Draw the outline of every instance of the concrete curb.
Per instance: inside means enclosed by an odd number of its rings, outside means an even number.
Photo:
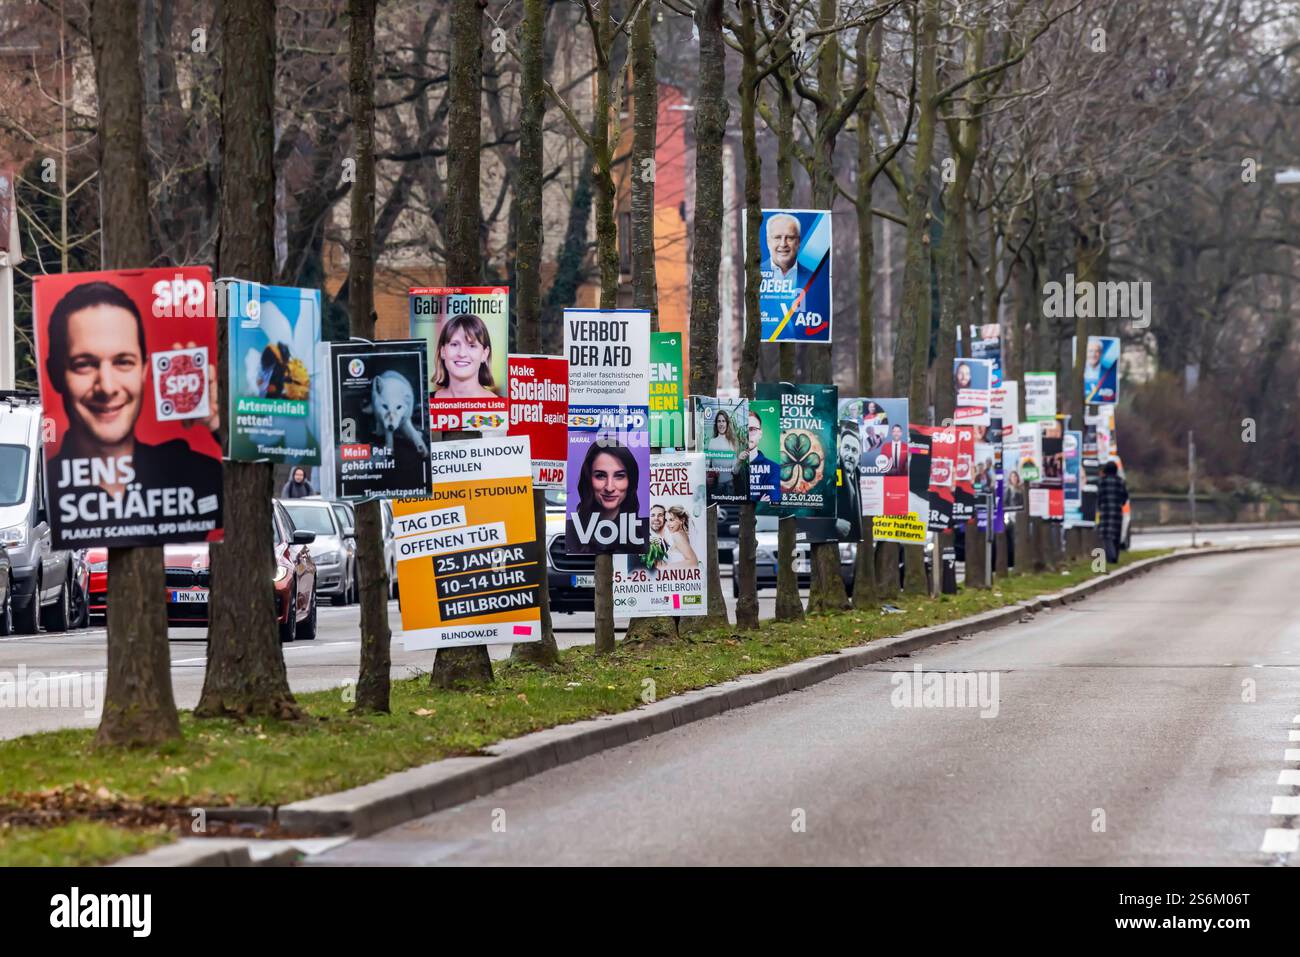
[[[253,866],[253,861],[246,842],[234,839],[212,838],[199,841],[180,841],[120,860],[111,865],[116,867],[190,867]]]
[[[1067,589],[944,624],[926,627],[674,696],[633,710],[563,725],[496,743],[485,756],[450,758],[398,772],[366,785],[281,806],[274,815],[283,832],[303,834],[342,834],[363,837],[434,812],[444,810],[558,766],[728,711],[796,691],[864,666],[1021,621],[1025,615],[1069,604],[1163,566],[1198,556],[1300,547],[1298,542],[1184,549],[1168,555],[1145,559]],[[122,861],[117,866],[198,866],[254,864],[243,844],[243,856],[228,847],[216,847],[207,855],[187,841]],[[199,845],[230,845],[228,839],[203,839]]]

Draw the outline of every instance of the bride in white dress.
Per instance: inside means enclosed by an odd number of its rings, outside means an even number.
[[[667,548],[667,555],[656,567],[699,567],[699,559],[689,540],[689,516],[686,510],[679,506],[672,506],[667,511],[665,526],[665,537]]]

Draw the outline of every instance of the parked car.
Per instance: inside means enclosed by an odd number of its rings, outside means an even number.
[[[562,497],[563,493],[547,492],[548,505],[546,519],[547,581],[551,610],[557,612],[594,611],[594,590],[595,556],[588,554],[570,555],[565,548],[565,512],[552,507],[552,496],[557,494]]]
[[[755,517],[756,527],[756,577],[758,590],[777,588],[778,527],[780,521],[776,516],[759,515]],[[795,546],[795,568],[800,589],[809,587],[811,580],[811,552],[809,542],[798,539]],[[841,543],[839,547],[840,573],[847,590],[851,590],[854,576],[854,564],[856,556],[856,543]],[[733,566],[732,585],[733,597],[739,597],[739,579],[734,573],[735,563],[735,553],[731,557]]]
[[[334,501],[330,503],[334,510],[336,519],[344,532],[343,543],[349,555],[349,563],[352,570],[352,579],[349,583],[350,601],[359,601],[359,579],[356,536],[355,535],[356,520],[355,507],[351,502],[343,501]]]
[[[399,595],[399,589],[396,568],[396,559],[397,551],[393,533],[393,514],[391,501],[384,499],[381,503],[382,529],[385,564],[388,571],[389,589],[389,598],[396,599]]]
[[[67,631],[74,623],[74,592],[77,560],[73,552],[53,548],[45,492],[40,400],[34,392],[0,391],[0,542],[8,552],[9,576],[12,587],[11,612],[16,633],[34,634],[43,626],[53,632]]]
[[[276,611],[281,640],[314,639],[316,635],[316,570],[307,547],[316,539],[313,532],[296,530],[281,506],[274,502],[272,529],[276,567],[274,580]],[[209,621],[210,585],[210,557],[207,543],[168,545],[164,547],[168,626],[207,626]],[[98,617],[107,615],[107,555],[105,549],[89,549],[85,563],[88,588],[87,612]]]
[[[14,633],[13,605],[13,593],[11,568],[6,549],[0,547],[0,635],[10,635]]]
[[[354,534],[353,528],[341,526],[330,503],[318,498],[279,500],[294,529],[313,532],[316,538],[308,547],[317,571],[316,594],[331,598],[335,605],[344,605],[353,601],[353,586],[356,580],[355,560],[344,538]]]

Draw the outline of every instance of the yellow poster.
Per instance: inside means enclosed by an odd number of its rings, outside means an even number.
[[[432,448],[432,489],[429,498],[393,500],[393,523],[404,647],[413,650],[540,640],[539,590],[542,585],[539,545],[536,539],[533,509],[531,454],[528,436],[439,442]]]
[[[874,541],[884,541],[911,544],[924,544],[927,530],[925,522],[921,521],[916,513],[909,513],[904,515],[892,516],[875,516],[871,518],[872,536]]]

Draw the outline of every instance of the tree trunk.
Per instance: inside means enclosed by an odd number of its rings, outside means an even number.
[[[927,408],[926,376],[930,344],[931,262],[930,236],[931,166],[937,117],[936,95],[939,0],[920,0],[920,52],[917,139],[907,211],[906,245],[899,345],[895,353],[894,371],[895,393],[907,384],[912,419],[922,422]],[[904,547],[905,585],[908,591],[928,592],[925,579],[923,548]]]
[[[272,464],[227,461],[224,470],[224,542],[210,546],[212,580],[208,653],[203,690],[194,714],[204,717],[235,716],[302,717],[289,688],[277,624],[273,580],[275,565],[271,540],[273,484]],[[221,117],[222,124],[221,211],[218,274],[269,284],[274,278],[274,127],[275,5],[261,0],[228,0],[221,6],[222,64]],[[218,317],[218,382],[227,383],[229,362],[228,322]],[[222,431],[229,436],[229,422]]]
[[[451,61],[448,86],[448,142],[459,147],[455,161],[448,164],[447,249],[447,277],[449,285],[476,285],[482,281],[481,246],[480,164],[479,149],[482,119],[482,8],[478,0],[451,0]],[[489,684],[494,678],[487,645],[438,649],[436,653],[430,682],[437,687]],[[444,433],[442,439],[478,438],[477,432]]]
[[[150,263],[148,191],[142,118],[143,87],[141,74],[137,0],[93,0],[90,17],[90,32],[99,105],[99,151],[102,267],[106,269],[144,267]],[[98,746],[150,745],[181,737],[172,688],[165,602],[166,592],[162,547],[109,549],[108,562],[114,592],[107,613],[107,678],[104,707],[95,741]]]
[[[690,394],[704,396],[717,394],[717,332],[720,320],[719,277],[724,216],[722,150],[729,110],[725,89],[725,43],[723,37],[723,0],[703,0],[696,14],[699,37],[699,91],[695,114],[696,160],[695,228],[691,279],[690,346]],[[717,506],[708,509],[707,586],[708,614],[681,620],[679,631],[684,634],[706,627],[728,624],[729,616],[723,595],[717,551]]]
[[[878,599],[885,600],[897,598],[900,589],[899,580],[899,567],[900,551],[904,546],[893,542],[882,542],[876,550],[876,579]]]
[[[741,113],[740,122],[745,173],[745,222],[750,225],[745,234],[744,340],[739,375],[739,388],[742,396],[753,399],[759,361],[761,332],[759,294],[761,279],[761,258],[757,225],[761,217],[761,156],[758,151],[756,121],[758,86],[755,0],[740,0],[741,22],[742,77],[738,89]],[[743,502],[740,509],[738,545],[732,573],[737,583],[736,624],[742,630],[757,629],[759,622],[756,568],[756,516],[754,502]]]
[[[979,528],[976,522],[972,521],[965,527],[965,557],[966,579],[965,583],[968,588],[984,589],[985,585],[986,554],[985,556],[986,531]]]
[[[516,312],[519,350],[525,354],[541,353],[541,304],[540,273],[543,239],[543,189],[544,165],[543,134],[546,94],[544,89],[545,25],[549,6],[546,0],[524,0],[521,40],[521,109],[519,155],[516,178],[518,230]],[[541,640],[515,644],[512,649],[512,657],[549,667],[558,663],[558,653],[549,601],[545,490],[534,489],[534,513],[542,580],[540,592]]]
[[[655,172],[658,100],[655,46],[652,25],[652,6],[647,3],[638,14],[632,28],[630,55],[634,97],[634,126],[630,162],[631,250],[631,274],[633,289],[633,307],[651,310],[652,330],[659,331],[655,253]],[[658,641],[675,639],[678,634],[678,619],[668,616],[632,617],[625,632],[624,641]]]
[[[377,0],[348,0],[350,73],[349,88],[353,127],[356,180],[350,194],[349,314],[351,336],[373,340],[377,318],[374,311],[374,255],[375,178],[374,145],[375,85],[375,19]],[[360,617],[361,637],[360,670],[356,692],[355,711],[387,713],[390,709],[391,632],[388,619],[387,572],[383,556],[382,531],[379,501],[373,500],[358,505],[356,535],[360,581]]]

